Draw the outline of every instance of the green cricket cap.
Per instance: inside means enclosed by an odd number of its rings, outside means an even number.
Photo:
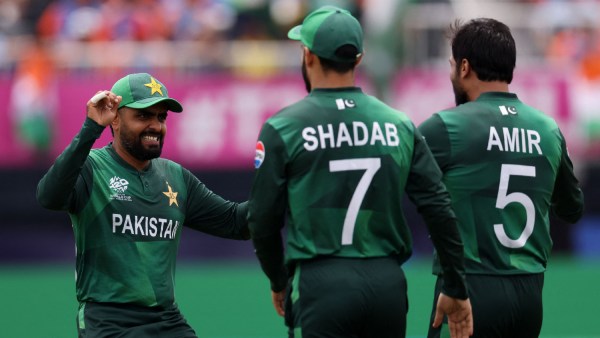
[[[301,41],[311,52],[323,58],[340,62],[350,62],[355,61],[359,58],[363,51],[363,33],[362,28],[359,22],[349,11],[333,6],[324,6],[312,12],[304,19],[302,24],[291,29],[288,33],[288,38]],[[357,48],[358,54],[352,58],[344,58],[336,55],[335,52],[344,45],[351,45]]]
[[[169,97],[167,88],[163,83],[147,73],[130,74],[118,80],[113,86],[111,91],[117,95],[122,96],[122,100],[118,108],[125,106],[136,109],[141,109],[149,107],[161,102],[165,102],[169,110],[173,112],[182,112],[183,108],[177,100]]]

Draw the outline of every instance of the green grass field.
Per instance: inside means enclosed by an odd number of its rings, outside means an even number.
[[[286,331],[281,318],[277,316],[272,308],[267,281],[256,263],[223,262],[210,264],[180,264],[177,278],[177,297],[181,310],[201,338],[266,338],[285,337]],[[55,338],[76,337],[75,320],[77,305],[74,298],[74,273],[69,266],[18,266],[14,267],[0,266],[0,290],[2,302],[0,309],[0,337]],[[600,338],[600,328],[596,322],[600,300],[598,289],[600,282],[600,261],[579,262],[574,260],[553,258],[547,272],[544,292],[545,316],[541,338]],[[429,272],[429,264],[425,261],[409,261],[405,268],[409,284],[409,308],[407,337],[424,337],[427,329],[434,278]]]

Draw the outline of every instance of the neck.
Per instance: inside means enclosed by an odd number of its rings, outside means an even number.
[[[509,92],[508,83],[500,81],[494,81],[490,82],[478,81],[473,87],[469,94],[469,99],[472,101],[478,98],[482,93],[489,92]]]
[[[132,156],[122,145],[118,139],[113,139],[113,148],[118,155],[127,163],[136,169],[136,170],[141,171],[146,168],[149,164],[151,160],[140,160]]]
[[[313,88],[330,88],[351,87],[355,86],[355,80],[354,71],[351,71],[341,74],[331,70],[325,71],[320,67],[313,72],[311,79],[311,84]]]

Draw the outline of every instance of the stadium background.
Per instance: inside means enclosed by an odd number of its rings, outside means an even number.
[[[214,191],[231,200],[246,200],[251,182],[255,140],[262,122],[278,109],[305,96],[300,73],[299,44],[284,39],[289,28],[298,23],[309,10],[324,4],[335,4],[350,9],[365,25],[366,55],[357,75],[365,91],[408,113],[417,124],[433,112],[452,105],[453,98],[448,77],[448,49],[443,30],[456,18],[490,16],[508,23],[517,40],[518,62],[512,89],[522,99],[556,117],[565,135],[586,196],[586,216],[573,227],[553,219],[554,252],[547,271],[545,289],[545,319],[541,337],[600,337],[596,320],[600,277],[600,187],[597,183],[600,125],[600,1],[422,1],[368,0],[343,1],[257,0],[62,0],[1,0],[0,9],[0,209],[0,337],[75,337],[74,242],[67,215],[44,210],[34,201],[37,181],[82,125],[86,100],[98,90],[110,88],[114,81],[129,72],[147,71],[159,77],[185,106],[183,115],[171,114],[164,156],[183,163]],[[266,338],[286,336],[283,324],[272,309],[266,277],[262,275],[249,243],[217,239],[186,229],[181,245],[177,279],[177,297],[182,310],[202,338]],[[410,304],[408,337],[425,337],[434,279],[429,270],[431,247],[423,224],[410,203],[404,201],[415,242],[415,254],[406,265]],[[111,139],[107,132],[95,145],[102,146]]]

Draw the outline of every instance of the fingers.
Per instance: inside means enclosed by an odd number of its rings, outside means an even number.
[[[467,298],[467,300],[456,300],[456,305],[453,311],[447,312],[448,318],[448,323],[451,335],[451,337],[456,338],[465,338],[471,336],[473,333],[473,321],[470,302]]]
[[[444,313],[443,312],[440,308],[441,307],[437,306],[436,311],[435,317],[432,326],[435,328],[439,327],[442,323],[444,317]]]
[[[448,319],[448,325],[450,333],[452,338],[466,338],[470,337],[473,333],[473,324],[470,316],[460,321]]]
[[[473,322],[471,305],[469,299],[464,300],[452,298],[440,293],[436,307],[436,314],[432,326],[436,328],[440,326],[445,314],[447,317],[449,330],[452,338],[465,338],[471,336],[473,333]]]
[[[118,96],[111,92],[106,90],[104,91],[99,91],[89,100],[88,104],[99,108],[104,106],[110,110],[114,110],[114,107],[118,107],[123,97]]]
[[[90,99],[90,103],[91,102],[94,104],[96,104],[101,100],[107,97],[108,96],[108,92],[106,91],[100,91]]]
[[[272,301],[276,311],[278,315],[283,316],[285,315],[284,305],[285,295],[285,291],[281,291],[283,292],[272,292]]]
[[[97,92],[87,103],[86,109],[87,115],[90,118],[100,125],[105,127],[113,121],[117,115],[117,111],[123,97],[116,95],[110,91],[106,90]]]

